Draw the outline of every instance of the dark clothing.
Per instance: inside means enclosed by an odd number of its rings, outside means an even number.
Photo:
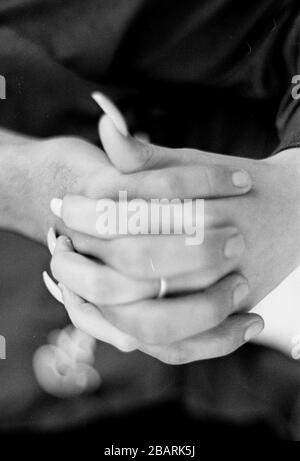
[[[270,155],[276,150],[300,145],[300,111],[296,101],[291,98],[291,80],[298,68],[300,40],[300,8],[298,0],[254,0],[247,2],[236,0],[193,0],[182,2],[166,0],[16,0],[0,2],[0,73],[7,79],[7,101],[1,101],[0,125],[19,132],[41,137],[63,134],[77,135],[98,143],[96,127],[100,111],[90,97],[92,91],[98,89],[111,96],[123,110],[132,130],[144,130],[150,133],[152,141],[163,145],[193,147],[226,154],[260,158]],[[0,333],[7,338],[7,360],[0,362],[0,423],[2,427],[28,426],[50,428],[68,426],[89,420],[117,415],[137,408],[175,399],[195,418],[242,422],[260,420],[271,420],[279,434],[285,433],[292,424],[297,437],[297,408],[300,368],[297,364],[276,352],[253,346],[245,348],[226,358],[176,367],[167,366],[140,353],[123,354],[107,345],[98,343],[97,364],[104,382],[97,393],[63,401],[46,395],[38,386],[32,370],[32,355],[37,347],[46,342],[48,331],[67,323],[65,312],[51,299],[42,284],[41,274],[50,260],[47,251],[38,245],[13,234],[2,232],[0,240],[1,269],[0,280]]]

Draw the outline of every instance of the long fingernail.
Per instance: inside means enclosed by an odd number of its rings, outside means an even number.
[[[246,331],[244,337],[244,341],[247,342],[257,336],[263,331],[264,327],[263,323],[260,321],[256,321],[250,325]]]
[[[242,255],[245,249],[245,245],[243,237],[241,234],[237,234],[231,237],[230,237],[228,241],[226,242],[225,247],[224,253],[227,258],[232,258],[237,257]]]
[[[236,286],[234,290],[233,299],[233,300],[235,307],[239,307],[242,301],[245,300],[249,293],[249,287],[247,283],[246,282],[242,282]]]
[[[252,183],[250,175],[244,170],[235,170],[232,175],[232,179],[233,185],[239,188],[247,188],[251,187]]]
[[[116,106],[114,105],[112,101],[100,92],[94,92],[91,96],[93,99],[100,107],[103,111],[112,121],[119,132],[124,136],[128,136],[128,130],[126,122],[123,116]]]
[[[62,217],[62,200],[58,198],[53,198],[50,203],[50,208],[54,215],[60,218]]]
[[[47,236],[47,240],[48,248],[51,254],[52,256],[53,254],[55,249],[57,238],[56,240],[56,235],[54,230],[53,227],[51,227],[48,232]]]
[[[44,282],[47,288],[53,297],[59,302],[63,304],[63,299],[61,291],[57,284],[52,280],[46,271],[44,271],[42,275],[43,277]]]

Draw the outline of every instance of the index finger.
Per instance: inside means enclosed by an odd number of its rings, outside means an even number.
[[[243,195],[249,192],[252,187],[252,179],[247,171],[230,165],[196,165],[175,166],[158,169],[146,170],[128,174],[121,175],[117,189],[122,191],[126,191],[130,197],[147,199],[156,198],[178,199],[197,198],[218,198]]]
[[[75,231],[95,237],[107,239],[123,235],[147,235],[151,234],[158,235],[178,235],[185,234],[192,235],[198,239],[194,244],[202,243],[204,236],[204,200],[195,200],[188,203],[180,201],[161,201],[151,202],[143,200],[127,201],[127,195],[123,200],[115,201],[111,199],[103,199],[97,200],[75,195],[68,195],[61,199],[52,199],[51,204],[51,209],[55,215],[61,218],[67,227]]]

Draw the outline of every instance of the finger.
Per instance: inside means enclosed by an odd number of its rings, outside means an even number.
[[[52,273],[57,280],[90,302],[99,306],[110,304],[119,304],[131,302],[141,299],[155,297],[159,291],[159,280],[135,280],[117,272],[110,268],[74,252],[71,243],[64,237],[58,237],[51,263]]]
[[[207,162],[188,162],[179,164],[173,159],[179,156],[183,156],[183,152],[189,149],[175,150],[142,142],[130,136],[122,135],[107,115],[101,119],[100,126],[101,139],[105,150],[112,163],[123,173],[133,173],[129,175],[130,181],[134,180],[137,190],[147,190],[141,181],[146,182],[146,186],[155,193],[157,187],[159,187],[159,197],[173,198],[218,197],[240,195],[248,192],[252,186],[250,175],[243,169],[217,163],[212,165]],[[138,192],[137,197],[145,196]],[[125,180],[123,185],[129,187]]]
[[[236,269],[245,250],[245,243],[243,238],[236,228],[229,228],[216,229],[206,232],[203,244],[194,246],[187,245],[185,236],[151,236],[129,237],[107,241],[87,236],[81,233],[72,233],[72,240],[77,252],[98,258],[111,267],[127,276],[139,279],[158,278],[167,278],[169,282],[169,292],[173,292],[176,287],[179,291],[185,287],[189,290],[194,289],[204,289],[228,273]]]
[[[109,157],[113,164],[117,167],[119,171],[126,173],[140,171],[146,167],[151,168],[158,165],[165,166],[169,163],[174,164],[174,161],[178,161],[178,164],[183,165],[182,156],[177,149],[165,149],[158,146],[156,152],[143,152],[142,149],[136,149],[133,142],[132,149],[123,151],[116,148],[109,149],[112,138],[117,132],[128,138],[128,147],[131,141],[125,119],[114,103],[105,95],[99,92],[94,92],[91,96],[103,111],[106,114],[100,118],[98,128],[100,138],[104,147],[107,147]],[[199,151],[193,150],[188,160],[199,160]],[[140,142],[138,137],[134,137],[139,143]]]
[[[126,137],[118,128],[112,118],[112,113],[105,111],[106,115],[101,118],[99,122],[99,133],[102,144],[109,158],[119,171],[126,173],[132,173],[144,170],[144,169],[161,168],[167,165],[168,159],[172,154],[171,149],[163,148],[157,146],[153,149],[154,145],[145,143],[136,138],[134,138],[127,134]]]
[[[233,352],[241,346],[261,333],[264,327],[263,319],[255,314],[243,314],[239,315],[234,315],[225,320],[221,325],[209,331],[196,335],[193,337],[167,346],[163,346],[140,344],[138,349],[156,358],[165,363],[175,365],[180,365],[197,361],[211,359],[224,356]]]
[[[137,345],[136,341],[133,338],[122,332],[107,322],[102,315],[99,309],[91,304],[86,302],[77,295],[64,286],[60,285],[65,306],[71,320],[75,327],[81,330],[90,336],[102,341],[110,344],[125,352],[136,350]]]
[[[50,293],[58,302],[63,303],[61,292],[57,285],[56,284],[49,276],[45,270],[42,275],[43,279],[44,282],[46,287]]]
[[[67,195],[62,199],[54,199],[50,202],[53,213],[60,216],[66,226],[73,230],[97,237],[108,239],[118,236],[126,235],[171,234],[185,234],[196,237],[202,241],[204,228],[204,203],[201,199],[184,203],[179,200],[172,203],[160,201],[161,202],[147,202],[144,200],[138,200],[127,202],[127,196],[124,196],[124,200],[116,201],[109,199],[104,199],[96,200],[77,195]]]
[[[107,96],[100,92],[94,92],[91,96],[94,100],[104,112],[104,113],[109,114],[110,119],[116,128],[122,135],[127,136],[128,134],[128,130],[126,122],[123,116],[119,110],[116,106]]]
[[[129,133],[125,119],[114,103],[106,96],[99,92],[92,93],[92,97],[101,108],[105,114],[99,121],[98,132],[103,144],[107,149],[107,152],[112,162],[121,172],[130,173],[139,171],[146,168],[163,167],[168,166],[194,164],[211,164],[212,162],[216,165],[230,164],[231,160],[226,156],[214,153],[213,159],[210,152],[206,152],[202,150],[181,148],[177,149],[164,148],[159,146],[154,146],[157,148],[153,153],[151,145],[146,147],[146,152],[141,152],[146,141],[142,139],[142,144],[137,143],[132,145],[133,149],[123,152],[122,149],[118,149],[114,141],[118,140],[115,131],[128,138],[128,147],[132,140],[129,136]],[[238,157],[234,160],[242,167],[244,163],[244,159]],[[141,141],[139,136],[135,136],[136,141]],[[136,145],[141,147],[136,149]]]
[[[81,232],[88,235],[105,239],[110,239],[118,236],[131,235],[184,235],[188,237],[187,244],[198,245],[203,242],[204,229],[222,225],[222,212],[215,213],[215,209],[220,210],[217,206],[220,201],[216,200],[204,201],[200,199],[182,201],[174,199],[170,202],[166,199],[148,202],[144,200],[127,201],[126,192],[120,196],[121,200],[103,199],[97,200],[77,195],[67,195],[62,199],[55,198],[51,200],[51,210],[58,217],[62,219],[65,225],[74,231]]]
[[[249,290],[247,282],[242,276],[232,275],[227,277],[214,286],[201,293],[197,293],[179,297],[162,299],[146,300],[121,306],[112,305],[103,308],[102,312],[106,319],[118,328],[135,338],[140,342],[148,344],[169,344],[189,337],[215,327],[221,323],[234,312],[246,307]]]

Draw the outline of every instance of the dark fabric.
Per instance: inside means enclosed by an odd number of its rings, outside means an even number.
[[[164,86],[167,99],[174,99],[175,91],[183,94],[187,85],[193,86],[192,94],[197,95],[200,87],[230,92],[266,103],[282,104],[277,121],[283,143],[288,145],[297,138],[297,102],[291,98],[291,77],[297,73],[298,60],[299,6],[297,0],[255,0],[244,2],[236,0],[192,0],[175,4],[170,0],[87,0],[83,3],[79,0],[14,0],[0,3],[0,43],[1,71],[7,79],[9,98],[1,103],[0,124],[20,131],[39,136],[58,134],[80,134],[96,142],[96,134],[93,122],[97,115],[97,106],[88,98],[92,89],[100,88],[127,109],[142,97],[148,99],[152,107],[163,100],[159,90]],[[193,96],[188,104],[195,104]]]
[[[40,137],[62,134],[74,134],[98,143],[96,128],[99,112],[89,95],[92,90],[100,89],[112,97],[126,114],[132,130],[147,130],[154,142],[166,145],[195,147],[227,154],[260,158],[270,155],[280,145],[275,123],[280,127],[281,146],[289,145],[291,137],[297,138],[297,108],[291,109],[287,96],[278,115],[280,101],[290,90],[290,74],[295,65],[289,60],[290,44],[298,31],[296,1],[253,0],[248,2],[237,0],[196,0],[176,3],[169,0],[11,0],[0,2],[0,73],[7,78],[7,101],[1,101],[0,125]],[[180,367],[169,367],[139,353],[123,354],[106,345],[98,343],[97,364],[103,379],[103,385],[96,394],[60,401],[47,395],[39,388],[32,371],[32,356],[37,347],[47,342],[48,332],[67,323],[65,312],[51,299],[41,282],[41,273],[49,263],[48,252],[38,245],[15,235],[1,231],[0,237],[1,272],[0,333],[7,337],[7,361],[0,361],[0,424],[2,428],[21,427],[58,428],[78,424],[83,421],[116,416],[129,411],[176,398],[195,417],[240,423],[259,419],[271,422],[278,434],[285,434],[292,428],[295,438],[298,433],[297,403],[300,380],[298,364],[275,352],[253,346],[240,351],[227,358]]]

